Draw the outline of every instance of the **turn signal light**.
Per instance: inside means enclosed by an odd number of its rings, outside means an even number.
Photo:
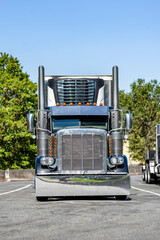
[[[61,104],[57,103],[56,106],[59,106]]]
[[[88,103],[85,105],[89,106],[91,104]]]
[[[73,106],[73,103],[70,103],[70,106]]]
[[[66,103],[63,103],[63,106],[66,106]]]
[[[96,106],[96,103],[93,103],[93,106]]]
[[[81,105],[80,101],[78,104],[79,105]]]
[[[100,103],[100,106],[103,106],[103,103]]]

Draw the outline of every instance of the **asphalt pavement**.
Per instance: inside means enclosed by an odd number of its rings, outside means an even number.
[[[0,239],[17,239],[34,239],[73,240],[117,240],[125,239],[134,240],[153,240],[160,239],[160,230],[159,226],[160,220],[160,184],[151,184],[149,185],[142,182],[140,174],[136,176],[131,176],[131,196],[125,200],[116,200],[112,198],[84,198],[52,199],[46,202],[37,202],[35,198],[35,189],[32,188],[32,182],[28,181],[18,182],[0,182]]]

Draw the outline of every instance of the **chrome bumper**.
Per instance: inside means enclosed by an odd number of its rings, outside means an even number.
[[[81,176],[36,176],[35,181],[36,193],[36,197],[51,197],[84,196],[126,196],[130,195],[130,178],[129,174],[109,175],[103,175]]]

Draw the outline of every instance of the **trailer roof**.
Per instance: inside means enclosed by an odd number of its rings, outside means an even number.
[[[58,75],[54,75],[56,76],[52,75],[48,76],[46,74],[45,79],[45,80],[54,79],[63,79],[67,78],[68,80],[68,78],[73,79],[85,78],[92,79],[99,79],[108,80],[112,80],[112,75],[60,75],[62,76]]]

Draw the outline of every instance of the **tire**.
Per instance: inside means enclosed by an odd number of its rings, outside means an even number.
[[[145,171],[143,171],[142,174],[142,181],[145,181]]]
[[[145,182],[148,183],[148,163],[146,163],[145,168]]]
[[[36,197],[37,201],[47,201],[48,199],[48,197]]]
[[[156,183],[158,183],[158,179],[156,175],[154,175],[154,183],[158,184]]]
[[[155,175],[150,173],[150,169],[148,165],[148,182],[149,184],[154,183],[156,182],[156,178]]]
[[[152,183],[151,182],[151,175],[149,165],[148,168],[148,173],[147,171],[148,177],[148,184]]]

